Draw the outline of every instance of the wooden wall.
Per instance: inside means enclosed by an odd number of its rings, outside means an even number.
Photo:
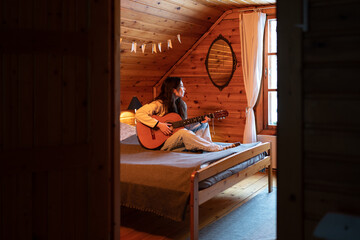
[[[238,11],[256,7],[262,8],[261,1],[258,1],[244,5],[243,8],[234,8],[233,3],[220,1],[219,6],[211,6],[217,1],[207,2],[203,1],[195,4],[191,1],[182,1],[178,8],[184,11],[176,11],[172,8],[173,2],[169,5],[168,1],[151,2],[145,1],[135,2],[124,0],[121,10],[121,35],[124,39],[121,45],[121,111],[126,110],[133,96],[137,96],[142,104],[150,102],[153,98],[153,88],[176,64],[176,70],[171,76],[177,75],[182,77],[188,90],[188,94],[185,99],[189,106],[189,116],[195,116],[225,108],[230,112],[229,119],[217,123],[218,130],[215,139],[222,141],[242,141],[242,137],[245,120],[246,99],[242,77],[240,56]],[[238,59],[237,69],[229,86],[220,92],[217,88],[213,86],[207,74],[205,66],[205,59],[211,43],[221,32],[231,42]],[[177,61],[182,58],[198,39],[202,38],[204,33],[206,34],[222,13],[230,10],[235,13],[226,16],[224,20],[206,37],[191,55],[187,57],[183,63],[178,66]],[[132,41],[144,42],[144,39],[163,42],[163,51],[156,54],[150,52],[151,42],[148,43],[144,54],[138,46],[137,53],[130,52]],[[178,29],[177,32],[181,34],[182,44],[168,34],[169,29]],[[173,48],[168,50],[165,41],[172,38]],[[203,86],[208,90],[204,99],[200,97],[200,93]],[[144,12],[145,8],[150,10]],[[167,36],[166,40],[161,38]],[[154,12],[154,8],[159,9]],[[235,128],[236,132],[231,131]],[[191,13],[191,17],[187,16]]]
[[[120,103],[121,111],[127,110],[127,109],[132,99],[135,95],[143,105],[152,101],[153,99],[153,89],[152,85],[150,86],[124,86],[120,83],[121,88],[120,89],[120,94],[121,98],[120,99]],[[153,80],[153,84],[155,84],[156,80]]]
[[[229,116],[223,120],[215,120],[215,135],[212,136],[214,140],[224,141],[228,142],[233,141],[242,141],[243,132],[245,123],[245,109],[247,105],[245,90],[241,68],[240,42],[239,29],[239,13],[233,13],[228,15],[209,33],[186,59],[172,72],[170,76],[176,76],[181,77],[186,88],[186,95],[183,100],[187,102],[188,108],[188,116],[193,117],[223,109],[229,111]],[[213,85],[207,73],[205,62],[208,50],[213,40],[217,38],[221,33],[230,43],[236,55],[237,63],[235,72],[228,86],[221,91]]]
[[[250,1],[242,0],[223,1],[223,0],[202,1],[184,0],[180,1],[168,0],[159,0],[155,1],[143,0],[121,0],[121,67],[121,109],[125,110],[133,96],[137,96],[141,102],[149,102],[152,98],[152,88],[164,75],[193,45],[218,19],[226,11],[243,7],[259,7],[270,4],[274,4],[275,0],[254,0]],[[157,53],[152,53],[152,43],[162,43],[161,52],[157,46]],[[136,52],[131,51],[133,42],[137,43]],[[172,40],[172,48],[167,49],[167,41]],[[147,44],[143,53],[141,48],[142,44]],[[177,38],[177,34],[180,34],[181,44]]]
[[[114,39],[119,39],[119,26],[114,5],[119,8],[119,3],[110,0],[100,2],[84,0],[80,1],[31,1],[0,1],[0,169],[0,239],[119,239],[120,201],[113,200],[119,197],[119,184],[110,181],[119,170],[119,153],[115,150],[119,141],[118,113],[120,108],[115,95],[120,76],[115,72],[119,63],[119,50]]]
[[[133,96],[137,96],[142,103],[147,103],[153,99],[152,88],[166,72],[194,43],[217,19],[222,13],[224,9],[213,7],[208,3],[195,2],[187,0],[179,2],[164,0],[155,1],[141,0],[134,1],[130,0],[121,0],[121,35],[122,39],[121,48],[121,110],[125,110],[130,102]],[[162,52],[157,47],[157,53],[152,53],[151,48],[152,43],[162,43]],[[131,52],[132,42],[137,42],[136,52]],[[168,49],[166,44],[169,38],[172,42],[172,48]],[[146,48],[143,54],[140,46],[145,42]],[[177,34],[181,35],[181,44],[177,39]]]
[[[218,110],[223,109],[229,111],[229,116],[223,120],[215,120],[215,135],[213,135],[213,140],[227,142],[242,141],[246,118],[245,111],[247,104],[245,89],[242,72],[239,25],[239,12],[235,10],[227,15],[219,23],[200,43],[188,57],[171,73],[171,76],[177,76],[182,77],[187,92],[184,99],[187,103],[188,107],[188,113],[189,117],[194,117]],[[205,63],[206,56],[211,44],[220,34],[222,34],[230,43],[236,55],[237,61],[236,69],[232,78],[228,86],[221,91],[213,85],[207,73]],[[264,12],[275,12],[275,9],[269,9]]]

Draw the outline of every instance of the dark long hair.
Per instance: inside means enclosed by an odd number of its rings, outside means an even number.
[[[187,117],[187,108],[186,103],[181,99],[183,98],[177,98],[176,100],[176,97],[173,91],[175,89],[179,90],[181,79],[180,77],[167,77],[164,81],[161,87],[161,91],[159,95],[154,99],[157,100],[161,100],[165,107],[165,109],[166,113],[170,113],[174,112],[179,114],[182,118],[182,119],[186,119]]]

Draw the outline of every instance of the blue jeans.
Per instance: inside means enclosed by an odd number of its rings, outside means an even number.
[[[221,146],[212,142],[211,137],[209,125],[208,123],[198,123],[187,127],[188,128],[181,129],[176,132],[166,140],[161,150],[165,150],[170,151],[179,148],[185,147],[186,150],[194,151],[195,150],[202,150],[211,152],[223,150]]]

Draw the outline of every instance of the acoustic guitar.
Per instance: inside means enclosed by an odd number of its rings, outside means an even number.
[[[153,150],[161,148],[164,143],[171,135],[164,135],[158,127],[152,128],[139,122],[138,121],[136,125],[137,135],[138,139],[140,143],[144,148]],[[225,110],[222,110],[212,113],[201,116],[196,117],[183,120],[179,114],[175,113],[170,113],[165,115],[161,117],[155,115],[151,116],[161,122],[171,123],[171,127],[173,134],[177,131],[181,129],[186,125],[203,121],[205,120],[205,117],[211,118],[222,119],[228,116],[228,112]]]

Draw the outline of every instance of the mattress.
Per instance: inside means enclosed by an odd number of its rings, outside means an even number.
[[[188,203],[190,194],[190,179],[191,173],[199,169],[203,166],[211,164],[223,158],[238,152],[241,152],[260,143],[243,144],[237,147],[217,152],[205,152],[201,153],[197,152],[172,151],[148,150],[141,147],[137,139],[136,134],[120,142],[120,167],[121,205],[155,213],[162,216],[172,219],[176,221],[180,221],[184,219],[186,207]],[[265,157],[265,152],[238,165],[218,174],[199,183],[199,189],[203,189],[208,187],[225,178],[242,170]],[[227,143],[218,143],[226,145]]]
[[[207,188],[210,187],[216,183],[233,175],[243,170],[259,161],[263,159],[267,156],[267,152],[264,152],[248,160],[217,174],[204,180],[199,182],[199,190],[202,190]],[[205,168],[206,165],[201,166]],[[254,145],[255,147],[258,143]]]

